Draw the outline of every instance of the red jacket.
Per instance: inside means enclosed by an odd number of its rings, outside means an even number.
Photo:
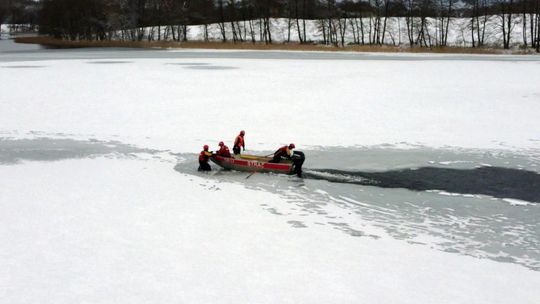
[[[278,157],[291,158],[291,150],[287,147],[289,146],[284,146],[280,148],[274,153],[274,157]]]
[[[212,153],[207,151],[204,151],[204,150],[200,152],[199,157],[199,161],[202,162],[208,162],[210,156],[212,156]]]
[[[243,147],[245,150],[245,146],[244,137],[240,135],[238,135],[235,140],[234,142],[234,146]]]
[[[229,148],[225,145],[224,145],[215,153],[218,155],[224,157],[231,157],[230,151]]]

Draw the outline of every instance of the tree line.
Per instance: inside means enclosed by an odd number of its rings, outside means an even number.
[[[35,30],[39,21],[39,11],[41,8],[41,4],[32,0],[0,0],[0,25],[5,24],[9,24],[11,28],[16,29],[21,29],[26,31],[31,30]]]
[[[33,13],[27,14],[31,22],[38,23],[41,33],[64,39],[77,40],[104,40],[115,39],[136,41],[149,40],[164,40],[187,41],[188,25],[202,25],[203,40],[209,40],[209,25],[218,25],[221,41],[242,42],[246,41],[270,43],[274,42],[271,19],[282,18],[287,21],[287,41],[295,40],[301,43],[312,43],[306,32],[306,20],[316,21],[318,31],[323,35],[319,43],[343,46],[348,43],[381,45],[395,40],[387,29],[389,20],[393,17],[401,17],[406,34],[403,44],[422,47],[446,46],[453,18],[467,18],[468,35],[474,48],[485,46],[489,22],[495,22],[505,48],[511,48],[512,31],[516,28],[515,18],[519,17],[523,37],[521,45],[538,49],[540,45],[540,0],[340,0],[79,0],[0,0],[18,4],[19,8],[26,8]],[[428,29],[435,26],[437,30],[434,35]],[[345,39],[346,33],[352,33],[352,39]],[[2,19],[2,12],[0,8],[0,23]],[[8,9],[4,16],[10,15]]]

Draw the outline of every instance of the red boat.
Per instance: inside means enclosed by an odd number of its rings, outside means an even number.
[[[240,154],[242,155],[234,155],[231,157],[223,157],[218,155],[214,155],[209,159],[222,168],[239,171],[252,172],[268,172],[286,174],[292,174],[297,173],[298,168],[301,173],[301,162],[295,166],[294,160],[283,160],[279,163],[272,163],[268,162],[273,158],[261,156]]]

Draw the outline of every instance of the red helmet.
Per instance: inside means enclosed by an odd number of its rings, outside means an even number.
[[[294,143],[289,144],[289,148],[288,146],[289,149],[294,149],[295,147]]]
[[[222,141],[220,141],[218,145],[221,147],[222,146],[224,146],[224,142]]]
[[[204,145],[203,148],[205,151],[209,149],[209,146],[208,145]]]
[[[240,135],[245,135],[245,131],[243,130],[241,130],[240,133]]]

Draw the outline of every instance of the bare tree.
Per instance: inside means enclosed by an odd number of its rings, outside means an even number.
[[[232,33],[233,39],[234,44],[238,41],[242,41],[241,31],[237,22],[236,11],[237,11],[236,6],[236,0],[229,0],[228,5],[230,13],[230,18],[231,16],[230,22]]]
[[[486,30],[486,26],[488,19],[488,7],[487,0],[473,0],[472,5],[471,30],[472,47],[476,46],[480,47],[484,46],[485,36]]]
[[[225,22],[225,16],[223,0],[218,0],[218,4],[219,18],[218,25],[220,29],[220,32],[222,37],[222,41],[225,42],[227,41],[226,31]]]
[[[300,43],[304,43],[306,41],[305,20],[305,10],[306,0],[303,0],[301,3],[300,0],[293,0],[294,4],[293,3],[294,11],[294,15],[296,26],[298,38]],[[302,9],[302,13],[299,12],[300,8]],[[300,23],[300,18],[302,19],[302,23]]]
[[[409,42],[410,47],[416,46],[417,42],[415,38],[416,23],[415,16],[417,10],[417,6],[416,1],[412,0],[403,0],[406,13],[405,18],[406,21],[407,35]]]
[[[453,8],[454,0],[439,0],[437,9],[438,21],[438,35],[437,44],[440,46],[446,46],[448,39],[448,33],[450,25],[451,17],[453,12]]]
[[[500,27],[502,32],[503,44],[504,49],[509,49],[511,42],[511,35],[513,28],[513,14],[512,16],[514,0],[498,0],[499,13],[500,23]]]
[[[384,12],[384,21],[383,25],[382,34],[381,44],[384,44],[385,38],[386,29],[387,25],[387,22],[389,15],[390,0],[383,0]]]
[[[539,32],[540,27],[539,23],[540,19],[540,0],[530,0],[526,1],[527,6],[526,10],[529,12],[529,34],[531,41],[531,47],[537,49],[539,42]]]
[[[0,1],[0,30],[2,26],[2,25],[4,21],[7,17],[8,13],[8,2],[3,0],[4,1]],[[1,35],[0,38],[1,40]]]
[[[373,38],[372,40],[374,44],[381,44],[381,32],[380,34],[381,28],[381,14],[382,0],[374,0],[373,3],[375,6],[375,16],[373,25],[374,29],[373,34]]]
[[[337,22],[337,28],[338,28],[341,46],[344,47],[345,45],[345,37],[347,29],[347,17],[345,16],[342,17],[344,18],[338,18],[336,24]]]
[[[540,53],[540,0],[536,0],[535,11],[535,16],[536,30],[532,32],[533,38],[535,45],[537,54],[538,53]]]

